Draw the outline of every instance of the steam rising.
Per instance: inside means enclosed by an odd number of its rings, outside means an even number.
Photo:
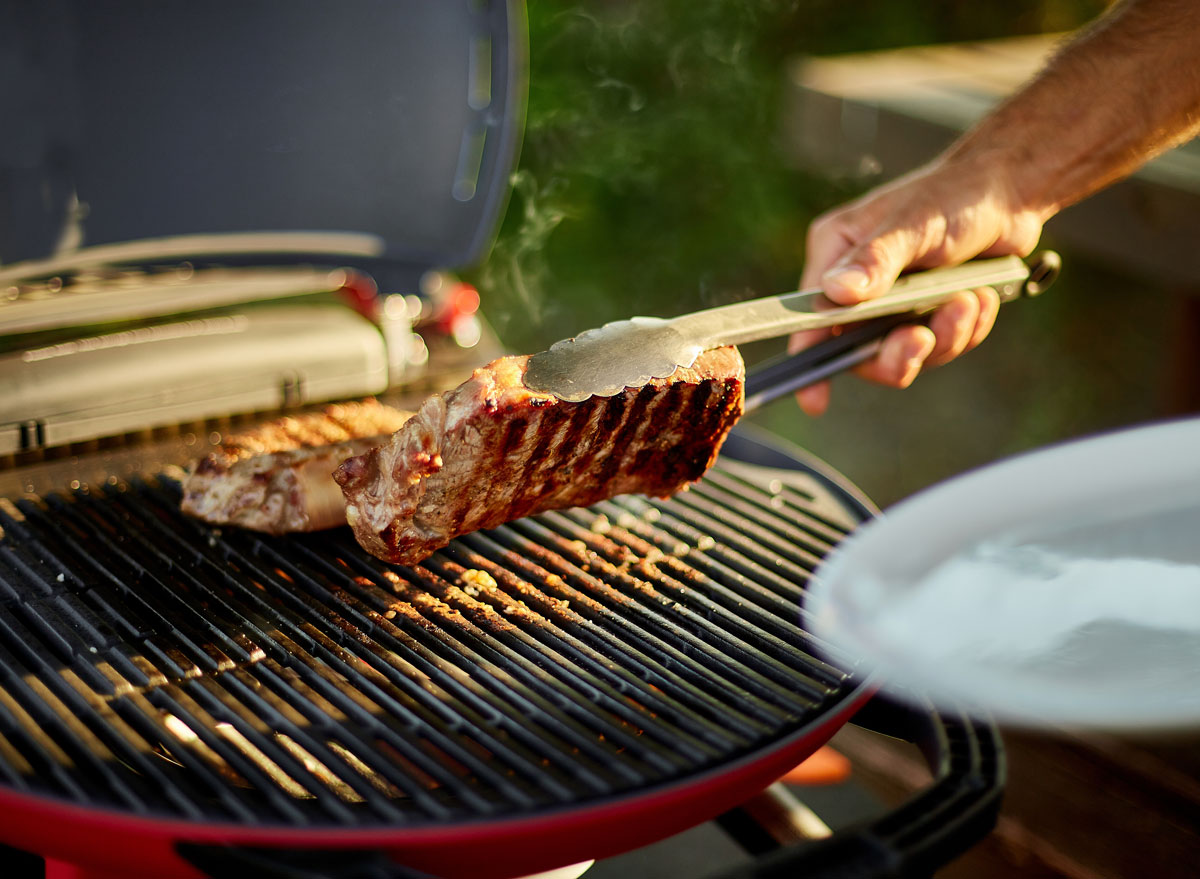
[[[793,4],[767,1],[731,3],[724,0],[664,0],[654,3],[539,4],[530,8],[530,96],[522,158],[502,232],[491,257],[477,274],[487,314],[506,344],[517,350],[539,350],[558,338],[633,314],[667,315],[788,287],[799,273],[799,246],[810,211],[776,147],[778,91],[789,46],[773,45],[783,24],[794,23]]]
[[[528,5],[530,28],[529,101],[520,170],[493,258],[476,272],[485,312],[513,350],[539,350],[557,339],[631,315],[663,316],[792,288],[801,271],[805,231],[812,216],[860,192],[871,180],[828,181],[796,170],[780,147],[786,64],[798,55],[837,53],[1029,32],[1040,25],[1035,10],[1063,4],[1044,0],[993,6],[950,0],[864,0],[851,4],[832,0],[542,0]],[[1068,0],[1078,18],[1098,0]]]
[[[510,215],[519,208],[521,218],[518,226],[498,242],[492,257],[484,268],[482,282],[487,290],[509,290],[517,309],[533,323],[541,323],[544,318],[542,282],[547,273],[544,249],[551,234],[564,218],[564,211],[552,202],[554,186],[563,180],[552,178],[543,191],[530,169],[523,169],[512,174],[513,201],[509,211]]]

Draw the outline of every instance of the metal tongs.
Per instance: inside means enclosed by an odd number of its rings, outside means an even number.
[[[593,396],[614,396],[627,387],[639,387],[654,378],[665,378],[681,366],[690,367],[700,353],[713,348],[784,336],[799,331],[856,324],[847,330],[800,353],[761,364],[746,377],[746,407],[748,411],[778,397],[828,377],[874,356],[888,331],[904,323],[916,322],[957,292],[988,286],[997,289],[1002,303],[1044,292],[1058,275],[1060,260],[1056,253],[1047,250],[1032,257],[1028,264],[1015,256],[975,261],[955,267],[915,273],[900,278],[886,295],[850,307],[830,307],[821,290],[799,291],[708,309],[668,319],[640,317],[610,323],[557,343],[530,358],[525,378],[526,387],[575,403]]]

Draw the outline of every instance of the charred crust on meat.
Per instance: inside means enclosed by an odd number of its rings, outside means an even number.
[[[694,366],[609,398],[593,397],[575,404],[531,392],[524,385],[525,358],[503,358],[479,369],[459,388],[427,401],[416,418],[383,446],[344,466],[339,479],[349,504],[361,510],[352,523],[357,539],[367,550],[389,562],[412,565],[464,532],[490,528],[517,517],[560,507],[587,505],[616,494],[635,492],[667,497],[701,476],[714,459],[727,433],[742,412],[744,367],[735,349],[720,349],[701,355]],[[429,467],[425,457],[434,449],[445,459],[441,469]]]
[[[403,553],[403,537],[400,524],[393,521],[379,535],[380,541],[378,545],[385,555],[368,548],[372,553],[386,561],[393,562],[399,561]]]
[[[697,384],[689,397],[687,409],[689,418],[698,418],[703,416],[716,389],[714,380],[706,379]]]
[[[573,449],[577,447],[581,441],[585,429],[590,421],[592,409],[595,403],[595,397],[576,405],[559,407],[564,411],[570,411],[572,416],[566,432],[560,447]]]
[[[600,465],[596,479],[599,486],[607,487],[617,475],[622,463],[624,450],[628,447],[639,430],[645,426],[642,416],[646,413],[649,403],[655,396],[644,389],[632,395],[627,391],[620,397],[629,404],[620,408],[628,408],[627,417],[617,433],[613,436],[609,445],[610,453]]]
[[[524,417],[514,417],[508,424],[501,446],[500,455],[505,457],[509,454],[517,447],[524,435],[525,431],[529,424],[529,419]]]
[[[551,444],[555,439],[561,426],[570,416],[569,410],[564,407],[558,407],[540,413],[540,429],[537,442],[532,451],[530,457],[539,472],[544,469],[547,463],[547,458],[546,454]]]
[[[642,449],[634,455],[630,470],[635,473],[641,473],[647,470],[649,464],[657,459],[663,466],[664,471],[671,472],[678,453],[674,450],[668,450],[664,461],[660,451],[653,449]],[[667,477],[666,481],[674,481]]]
[[[605,405],[598,428],[602,435],[606,437],[614,431],[619,425],[627,407],[627,391],[609,398]]]

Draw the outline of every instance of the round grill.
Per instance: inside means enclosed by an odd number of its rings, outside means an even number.
[[[694,489],[667,501],[627,496],[589,508],[554,512],[462,538],[413,569],[387,565],[362,552],[347,530],[279,538],[206,526],[178,513],[179,485],[165,477],[0,502],[0,783],[12,790],[145,817],[312,827],[402,826],[531,813],[653,788],[751,753],[821,717],[853,692],[849,667],[804,631],[803,588],[815,565],[868,511],[816,475],[757,467],[726,458]]]

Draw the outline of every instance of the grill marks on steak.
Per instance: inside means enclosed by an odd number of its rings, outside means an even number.
[[[195,465],[183,485],[182,511],[215,524],[228,524],[273,534],[317,530],[346,524],[344,499],[331,474],[347,458],[358,455],[383,442],[413,415],[393,408],[372,400],[332,405],[319,413],[286,417],[226,438],[220,447]]]
[[[383,445],[346,460],[334,474],[346,497],[347,518],[364,549],[385,560],[413,565],[457,536],[549,509],[585,505],[626,492],[668,497],[701,477],[714,460],[726,435],[742,413],[744,366],[736,349],[725,348],[703,353],[693,366],[610,398],[593,397],[574,404],[527,389],[522,381],[528,357],[505,357],[475,371],[472,378],[454,390],[427,400],[412,420]]]

